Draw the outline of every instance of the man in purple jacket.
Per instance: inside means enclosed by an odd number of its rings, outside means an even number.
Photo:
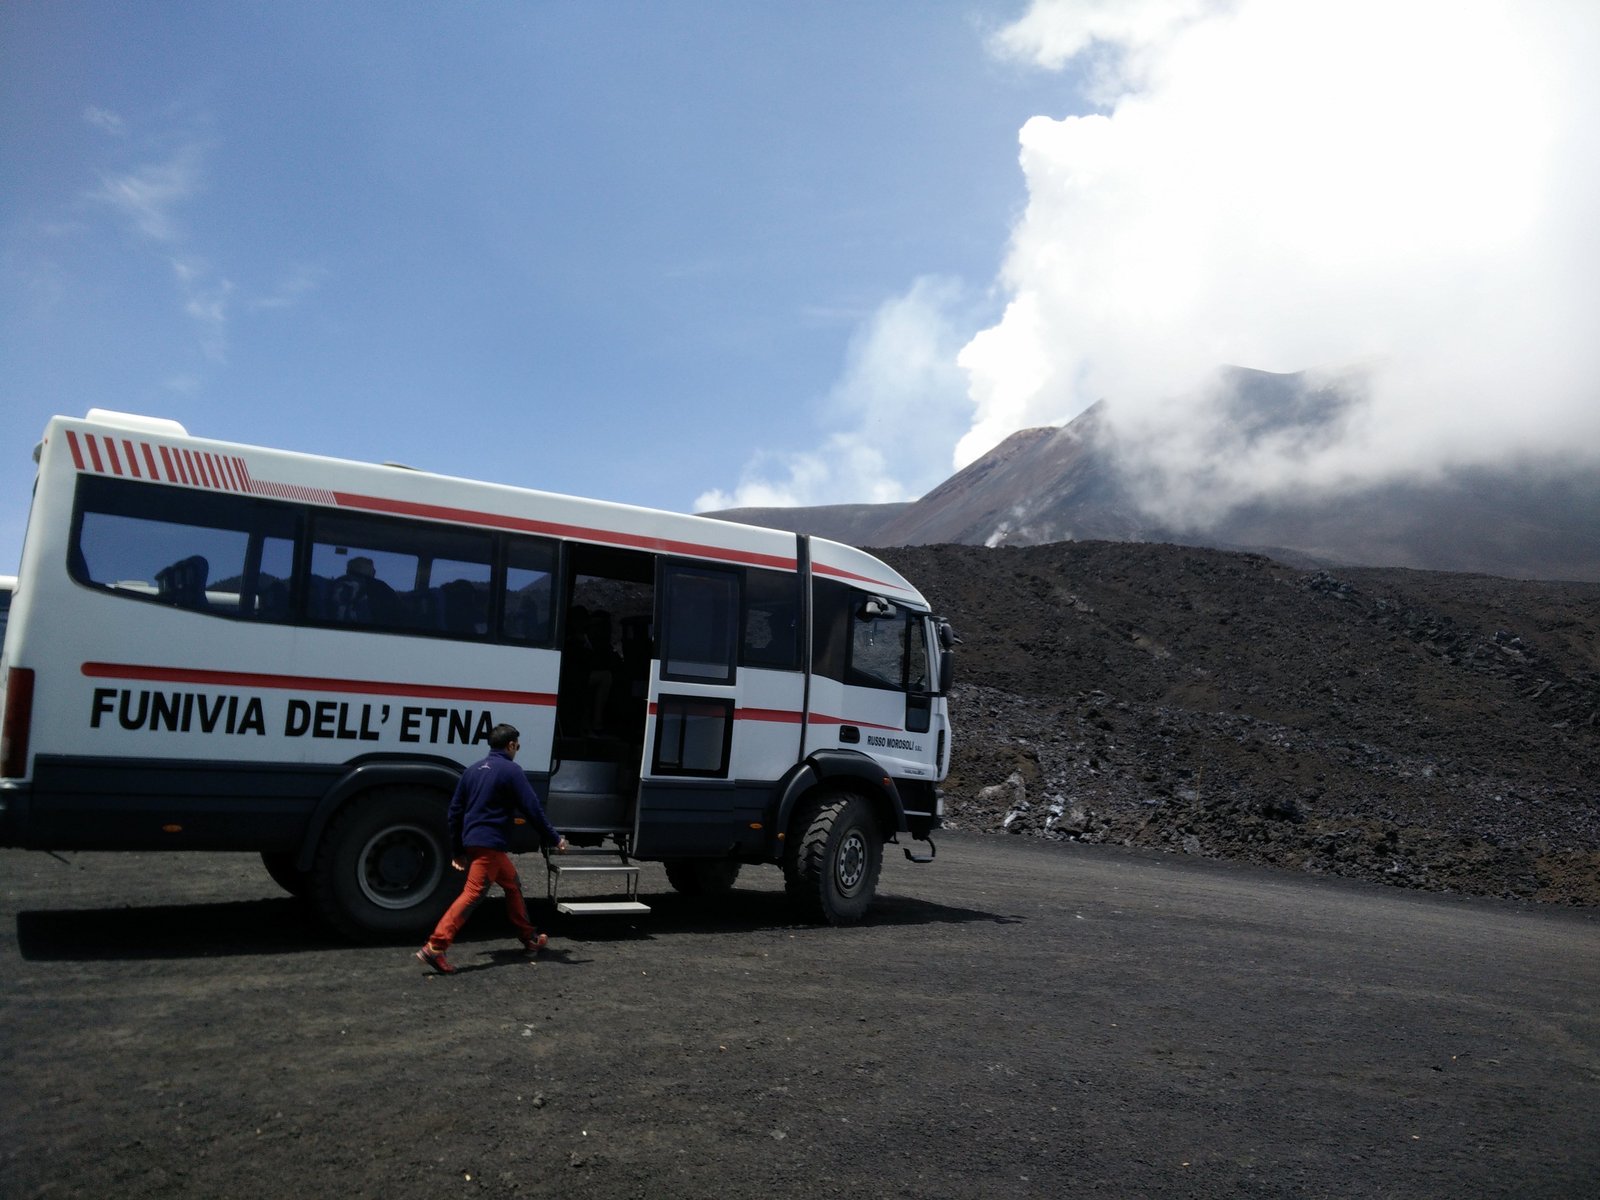
[[[512,725],[499,724],[489,734],[489,756],[467,768],[459,780],[448,810],[454,868],[469,872],[465,886],[416,957],[441,975],[456,971],[446,958],[447,950],[490,885],[499,884],[504,891],[508,914],[528,954],[535,954],[547,941],[547,935],[537,932],[528,917],[517,872],[508,852],[516,816],[521,815],[541,826],[546,841],[565,854],[569,844],[551,825],[540,801],[523,771],[514,764],[515,753],[520,749],[520,735]]]

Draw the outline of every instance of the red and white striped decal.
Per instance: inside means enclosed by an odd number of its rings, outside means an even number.
[[[77,470],[128,478],[173,483],[213,490],[248,493],[254,490],[243,458],[168,446],[141,439],[68,430],[65,437]]]

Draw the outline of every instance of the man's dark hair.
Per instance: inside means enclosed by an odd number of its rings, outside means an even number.
[[[520,741],[520,734],[514,726],[502,723],[494,727],[490,732],[488,739],[489,747],[493,750],[503,750],[514,740]]]

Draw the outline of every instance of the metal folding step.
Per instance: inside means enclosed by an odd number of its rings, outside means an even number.
[[[564,855],[546,853],[547,871],[547,895],[557,912],[569,915],[621,915],[650,913],[650,907],[637,900],[640,867],[629,861],[626,851],[601,849],[571,849]],[[603,882],[611,879],[620,880],[625,899],[562,899],[560,893],[564,876],[574,883],[579,880]]]

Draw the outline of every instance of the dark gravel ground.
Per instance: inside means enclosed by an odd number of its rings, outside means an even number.
[[[876,551],[911,578],[958,627],[960,684],[953,699],[954,763],[947,791],[953,823],[970,829],[1063,840],[1143,846],[1430,890],[1594,906],[1600,897],[1600,586],[1401,570],[1300,571],[1259,556],[1172,546],[1088,542],[1010,549],[946,546]]]
[[[354,947],[335,941],[243,855],[75,855],[67,866],[42,855],[0,851],[0,1026],[7,1032],[0,1086],[0,1194],[9,1197],[719,1197],[1591,1197],[1600,1193],[1600,923],[1593,914],[1528,903],[1441,897],[1143,851],[956,833],[928,867],[890,860],[872,921],[846,930],[794,925],[775,870],[753,872],[721,907],[682,902],[649,870],[642,889],[657,910],[634,924],[566,920],[539,963],[521,961],[499,914],[481,911],[455,956],[464,970],[450,979],[422,973],[408,946]]]
[[[949,834],[932,866],[886,861],[879,904],[863,927],[825,930],[794,923],[776,871],[748,871],[728,903],[704,907],[674,896],[653,867],[642,885],[656,912],[637,923],[552,922],[553,945],[534,966],[520,959],[498,914],[481,911],[455,956],[467,970],[449,980],[424,974],[406,946],[352,947],[335,939],[244,855],[0,855],[0,1029],[0,1197],[595,1196],[1593,1197],[1600,1194],[1600,915],[1600,844],[1596,712],[1600,705],[1600,587],[1391,571],[1300,572],[1257,557],[1161,546],[1068,544],[1017,550],[939,547],[887,552],[963,633]]]

